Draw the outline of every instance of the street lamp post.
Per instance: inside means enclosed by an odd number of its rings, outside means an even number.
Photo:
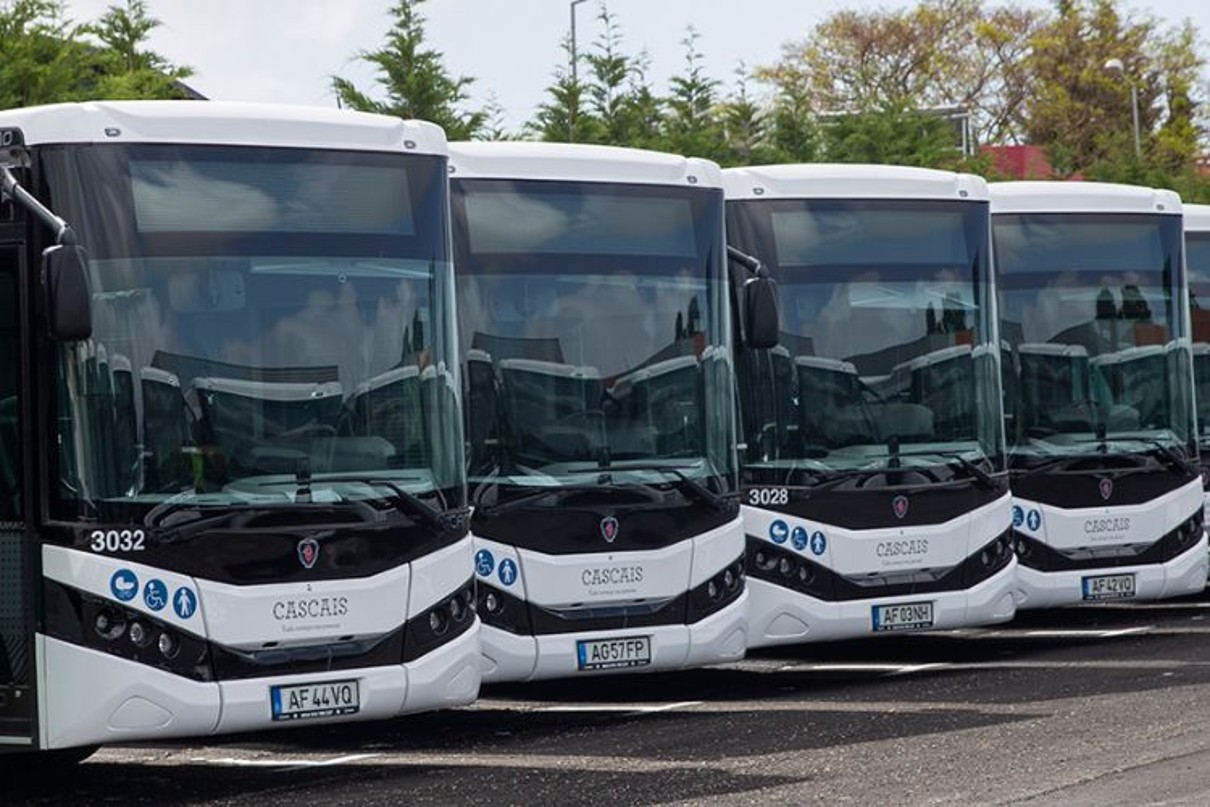
[[[1121,59],[1111,58],[1104,63],[1103,67],[1106,71],[1118,73],[1127,83],[1131,91],[1132,121],[1136,160],[1141,160],[1141,149],[1139,116],[1138,91],[1136,83],[1127,76],[1124,64]]]
[[[568,111],[569,119],[569,142],[575,142],[575,119],[579,101],[576,15],[576,7],[587,0],[571,0],[569,5],[570,23],[570,56],[571,94],[568,99],[575,103],[569,105]]]

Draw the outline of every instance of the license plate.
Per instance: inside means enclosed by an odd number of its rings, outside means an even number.
[[[1131,598],[1136,595],[1135,574],[1120,574],[1116,575],[1091,576],[1082,578],[1082,584],[1083,600],[1090,601]]]
[[[357,680],[336,681],[271,687],[270,692],[273,721],[280,721],[339,716],[354,714],[359,711],[359,685]]]
[[[582,640],[577,642],[578,669],[582,671],[593,670],[619,669],[645,666],[651,664],[651,636],[635,636],[592,640]]]
[[[919,629],[932,627],[934,623],[933,602],[917,602],[889,605],[877,605],[872,607],[872,627],[875,632]]]

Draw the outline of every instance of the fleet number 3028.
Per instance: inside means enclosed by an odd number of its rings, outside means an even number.
[[[145,547],[145,534],[142,529],[134,530],[96,530],[91,532],[89,536],[89,547],[94,552],[142,551]]]
[[[753,488],[748,491],[748,504],[760,506],[788,504],[788,488]]]

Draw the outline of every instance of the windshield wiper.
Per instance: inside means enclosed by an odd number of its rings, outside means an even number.
[[[1074,454],[1048,455],[1039,464],[1016,471],[1016,479],[1034,476],[1079,461],[1094,458],[1106,459],[1106,455],[1098,450],[1092,451],[1086,451]],[[1012,471],[1010,464],[1010,472]]]
[[[916,452],[900,452],[895,456],[938,456],[955,462],[973,478],[979,486],[986,490],[993,491],[997,489],[995,478],[982,467],[965,456],[960,452],[954,451],[946,451],[929,450]]]
[[[486,505],[476,505],[477,512],[487,517],[492,518],[519,508],[527,504],[552,496],[558,496],[557,505],[567,496],[575,493],[596,492],[602,489],[599,485],[590,485],[576,484],[545,487],[540,490],[532,491],[496,504]]]
[[[357,483],[373,486],[379,486],[391,492],[393,499],[392,503],[399,509],[405,509],[413,515],[418,516],[432,526],[443,531],[459,528],[459,523],[465,521],[467,513],[465,509],[444,510],[434,507],[416,495],[406,490],[392,481],[378,477],[361,475],[340,475],[334,476],[324,475],[319,478],[311,480],[310,485],[322,484],[330,482]]]
[[[621,466],[611,466],[600,470],[599,481],[603,484],[609,484],[612,480],[612,473],[616,471],[653,471],[668,474],[676,480],[673,484],[681,493],[690,495],[708,504],[717,511],[725,513],[735,508],[739,494],[721,494],[711,490],[699,480],[684,473],[680,468],[655,463],[647,464],[637,464],[628,462]]]
[[[1199,471],[1183,451],[1179,451],[1173,446],[1151,437],[1131,437],[1122,439],[1134,440],[1147,443],[1155,447],[1158,457],[1165,461],[1173,469],[1186,474],[1194,473]]]
[[[697,480],[687,475],[678,468],[659,464],[637,465],[629,464],[622,466],[609,466],[594,470],[597,482],[590,484],[561,485],[533,491],[500,503],[479,507],[479,511],[486,517],[495,517],[548,497],[557,496],[560,503],[566,496],[578,493],[607,491],[612,490],[621,491],[637,488],[651,490],[651,485],[641,482],[618,484],[613,484],[613,474],[617,472],[638,471],[654,471],[666,473],[674,479],[672,483],[681,493],[705,502],[718,511],[725,513],[737,508],[738,496],[716,493]]]
[[[838,487],[849,481],[871,478],[884,475],[908,473],[916,469],[904,468],[889,468],[880,466],[875,468],[856,468],[824,471],[812,469],[803,469],[817,481],[813,484],[806,486],[808,495]]]

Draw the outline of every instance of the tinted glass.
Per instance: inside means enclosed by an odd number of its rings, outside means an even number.
[[[650,467],[660,463],[729,488],[734,467],[728,310],[722,253],[722,195],[718,190],[597,183],[466,180],[452,183],[461,341],[464,349],[471,478],[518,485],[577,483],[608,465],[623,482],[627,463],[648,469],[634,474],[661,476]]]
[[[1198,233],[1186,232],[1185,241],[1190,303],[1194,379],[1196,388],[1197,421],[1204,444],[1210,443],[1210,232]]]
[[[0,521],[13,521],[21,518],[21,487],[22,465],[20,453],[21,441],[21,429],[19,417],[19,378],[20,368],[17,272],[18,249],[11,247],[0,247]]]
[[[793,484],[794,472],[886,467],[893,454],[899,466],[953,466],[955,454],[996,468],[1003,460],[995,331],[992,319],[988,256],[988,210],[986,204],[921,201],[763,200],[728,203],[728,233],[732,244],[764,261],[779,284],[781,343],[770,351],[745,351],[738,366],[747,452],[743,459],[746,479],[762,483]],[[929,478],[949,478],[943,468]]]
[[[83,149],[79,154],[82,234],[91,256],[93,339],[61,347],[59,371],[61,510],[66,517],[83,510],[108,520],[133,517],[168,499],[203,504],[338,502],[389,495],[383,480],[444,506],[463,500],[459,390],[452,318],[452,274],[447,245],[445,160],[438,157],[259,148],[143,146]]]
[[[1174,215],[1071,214],[995,215],[994,232],[1003,337],[1007,346],[1004,367],[1010,445],[1019,456],[1089,451],[1104,438],[1112,448],[1125,451],[1153,450],[1156,443],[1184,445],[1192,435],[1192,405],[1181,252],[1181,218]]]

